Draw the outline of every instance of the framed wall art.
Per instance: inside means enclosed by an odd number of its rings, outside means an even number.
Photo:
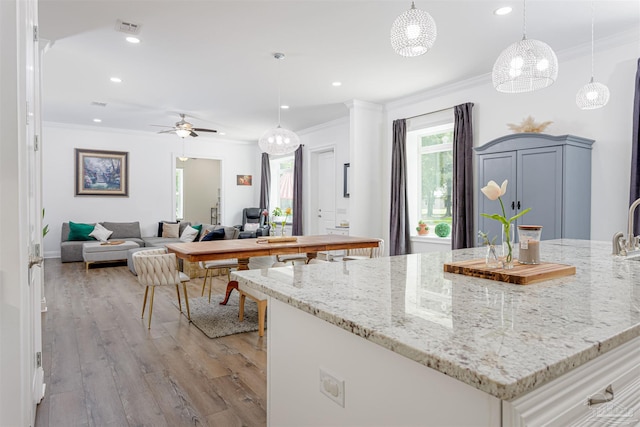
[[[237,185],[242,186],[251,186],[252,184],[252,175],[237,175]]]
[[[75,149],[75,196],[117,196],[128,197],[128,152],[109,151],[80,149]]]

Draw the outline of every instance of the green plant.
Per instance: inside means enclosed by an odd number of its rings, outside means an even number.
[[[438,237],[443,237],[441,238],[447,237],[450,233],[451,229],[448,223],[440,223],[435,226],[435,232]]]
[[[508,247],[506,258],[507,263],[512,263],[512,247],[510,235],[511,231],[511,223],[531,210],[531,208],[525,209],[516,215],[508,219],[507,220],[504,205],[501,198],[506,192],[508,180],[504,180],[501,186],[491,179],[485,187],[481,188],[481,192],[491,201],[498,200],[502,211],[502,215],[496,214],[491,215],[483,213],[481,213],[482,216],[491,219],[497,220],[502,224],[504,235],[504,243],[506,243]]]
[[[419,220],[418,223],[419,224],[416,228],[416,231],[419,231],[423,228],[420,226],[424,225],[424,230],[427,230],[428,232],[429,228],[428,225],[423,220]]]
[[[276,206],[272,212],[272,216],[276,217],[280,217],[283,216],[283,212],[281,208]]]

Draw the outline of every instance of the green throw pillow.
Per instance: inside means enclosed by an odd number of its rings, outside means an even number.
[[[76,241],[97,240],[89,235],[93,231],[95,227],[91,224],[75,223],[70,221],[69,224],[70,231],[68,237],[68,241]]]
[[[197,230],[198,230],[198,234],[196,236],[194,240],[195,241],[197,242],[199,239],[200,234],[202,230],[202,224],[198,224],[200,225],[191,225],[191,227]]]

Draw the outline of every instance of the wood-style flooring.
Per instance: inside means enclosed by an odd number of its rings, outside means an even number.
[[[36,427],[74,426],[266,426],[266,337],[260,338],[256,331],[211,340],[189,322],[174,306],[177,297],[174,286],[157,287],[151,329],[147,329],[148,306],[143,320],[141,314],[144,289],[125,266],[94,266],[86,274],[84,263],[62,263],[57,259],[46,259],[44,292],[49,310],[43,314],[43,363],[47,393],[37,409]],[[191,279],[188,291],[191,297],[200,296],[202,279]],[[214,283],[214,292],[224,293],[226,276],[220,276]]]

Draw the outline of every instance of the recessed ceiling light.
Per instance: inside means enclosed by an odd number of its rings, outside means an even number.
[[[505,7],[501,7],[495,10],[494,9],[494,14],[499,16],[506,15],[512,12],[512,7],[506,6]]]
[[[93,122],[97,123],[101,123],[102,121],[102,120],[98,118],[94,118],[93,121]]]
[[[123,81],[120,78],[116,77],[112,77],[111,76],[110,81],[116,83],[120,83]]]
[[[219,132],[218,134],[222,136],[226,135],[226,132]]]
[[[281,105],[281,109],[286,109],[284,110],[291,108],[287,105]]]
[[[140,39],[136,37],[131,36],[127,36],[129,37],[126,37],[126,41],[133,44],[137,44],[140,43]]]
[[[337,81],[336,81],[332,83],[332,86],[337,87],[341,86],[342,84],[341,82]]]

